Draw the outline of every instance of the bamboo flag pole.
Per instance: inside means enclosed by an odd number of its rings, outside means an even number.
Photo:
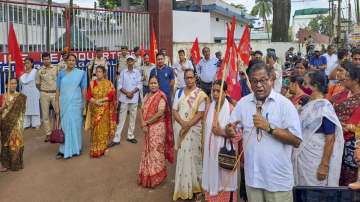
[[[227,65],[226,63],[225,68],[222,73],[221,85],[220,90],[219,99],[217,109],[216,113],[217,111],[217,115],[218,114],[221,108],[221,103],[219,103],[219,102],[221,99],[224,93],[223,90],[223,88],[225,80],[226,71],[228,71],[229,66],[229,62],[231,54],[232,48],[230,48],[229,53],[230,53],[229,56],[229,60],[224,62],[227,62]]]
[[[10,86],[11,76],[11,65],[12,57],[10,53],[8,56],[8,83],[7,88],[4,89],[7,89],[7,93],[10,94],[10,89],[9,91]]]

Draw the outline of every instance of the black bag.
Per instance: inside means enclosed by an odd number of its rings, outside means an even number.
[[[223,147],[221,148],[219,152],[218,157],[219,166],[224,169],[231,170],[233,170],[236,165],[237,157],[236,152],[233,147],[233,144],[230,139],[231,150],[228,150],[226,147],[227,138],[225,138]]]

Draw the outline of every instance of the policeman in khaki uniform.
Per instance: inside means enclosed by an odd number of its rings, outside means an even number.
[[[45,142],[48,142],[52,129],[50,125],[49,113],[50,103],[54,109],[55,105],[56,82],[58,72],[58,68],[51,65],[50,53],[44,52],[46,53],[42,53],[42,60],[44,65],[38,72],[36,78],[36,85],[40,92],[40,99],[41,111],[43,123],[43,127],[46,133],[46,137]]]
[[[67,51],[63,51],[61,54],[61,58],[57,66],[59,70],[64,69],[66,69],[66,61],[69,53]]]
[[[128,51],[128,47],[126,46],[121,46],[121,54],[118,58],[118,64],[117,71],[117,75],[120,75],[120,73],[123,69],[127,69],[127,59],[129,54]]]
[[[103,49],[99,48],[97,48],[96,51],[96,58],[92,60],[88,66],[88,72],[89,78],[96,79],[96,68],[99,66],[104,66],[106,70],[108,70],[107,59],[103,57]]]

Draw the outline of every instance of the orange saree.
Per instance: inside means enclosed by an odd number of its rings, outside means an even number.
[[[116,92],[111,82],[108,80],[96,81],[91,81],[89,88],[88,87],[87,100],[89,100],[92,98],[96,100],[107,98],[108,102],[107,100],[103,105],[97,105],[93,103],[89,103],[88,112],[90,115],[90,129],[91,133],[90,144],[90,156],[95,158],[104,155],[107,148],[108,143],[114,135],[116,126]]]

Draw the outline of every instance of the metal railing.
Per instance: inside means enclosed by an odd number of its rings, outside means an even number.
[[[149,28],[150,14],[146,12],[131,12],[119,10],[112,10],[83,8],[75,7],[71,8],[60,4],[54,4],[50,5],[44,4],[9,1],[0,0],[0,29],[3,30],[0,34],[0,52],[7,52],[7,35],[10,23],[13,23],[20,47],[22,52],[41,52],[46,51],[55,52],[63,50],[64,47],[71,47],[71,50],[78,51],[86,51],[95,50],[97,46],[109,50],[114,50],[118,49],[123,45],[133,48],[136,46],[142,46],[146,49],[149,43]]]
[[[39,57],[40,53],[46,51],[53,53],[57,53],[64,50],[66,46],[72,51],[78,52],[93,53],[98,46],[108,51],[115,51],[119,50],[121,46],[126,46],[131,49],[137,46],[141,46],[145,49],[149,49],[150,33],[150,14],[147,12],[132,12],[121,10],[113,10],[72,7],[66,6],[62,4],[51,4],[51,5],[27,2],[20,2],[8,0],[0,0],[0,94],[4,93],[8,72],[8,65],[6,60],[8,47],[8,35],[10,23],[13,23],[18,42],[21,50],[24,56],[28,56],[39,55],[35,61],[35,65],[38,69],[41,64]],[[109,69],[108,78],[115,83],[115,68],[117,61],[115,56],[109,57],[108,60]],[[78,61],[78,68],[85,70],[87,65],[92,58],[88,57]],[[56,65],[58,58],[52,61]],[[12,72],[16,68],[13,63]]]

